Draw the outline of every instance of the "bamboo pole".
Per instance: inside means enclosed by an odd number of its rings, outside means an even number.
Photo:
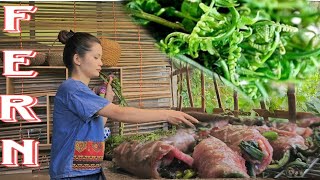
[[[218,103],[220,109],[224,109],[223,108],[220,95],[219,89],[216,79],[215,75],[213,75],[213,79],[215,91]]]

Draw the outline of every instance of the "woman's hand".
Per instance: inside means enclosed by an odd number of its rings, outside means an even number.
[[[106,94],[105,98],[110,102],[114,102],[113,101],[115,94],[112,89],[111,82],[112,84],[113,78],[112,76],[109,76],[109,81],[106,85],[107,87],[106,92]]]
[[[194,128],[195,126],[194,127],[193,123],[198,123],[199,121],[193,117],[183,112],[179,111],[169,110],[165,110],[166,116],[167,116],[166,121],[170,123],[175,125],[179,125],[179,124],[183,123],[189,126]]]

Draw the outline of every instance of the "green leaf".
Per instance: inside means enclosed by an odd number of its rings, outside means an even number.
[[[187,32],[192,32],[193,28],[195,27],[196,23],[189,19],[185,18],[182,20],[182,23]]]
[[[187,14],[193,17],[196,17],[197,18],[201,16],[202,12],[202,11],[199,7],[200,2],[201,4],[201,0],[184,0],[181,6],[181,12],[185,14]]]

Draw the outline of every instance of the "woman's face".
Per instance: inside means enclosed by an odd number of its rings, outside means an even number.
[[[80,58],[80,69],[84,75],[90,78],[98,77],[101,70],[103,64],[101,60],[102,53],[102,49],[101,45],[97,43],[93,43],[90,51],[87,51],[84,57]]]

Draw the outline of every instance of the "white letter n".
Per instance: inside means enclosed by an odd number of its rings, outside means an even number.
[[[23,161],[22,165],[24,165],[28,167],[39,167],[38,160],[38,146],[39,142],[34,140],[22,140],[23,142],[23,146],[19,144],[12,140],[2,140],[2,165],[9,167],[17,167],[19,166],[18,161],[18,151],[22,153],[23,155]]]

